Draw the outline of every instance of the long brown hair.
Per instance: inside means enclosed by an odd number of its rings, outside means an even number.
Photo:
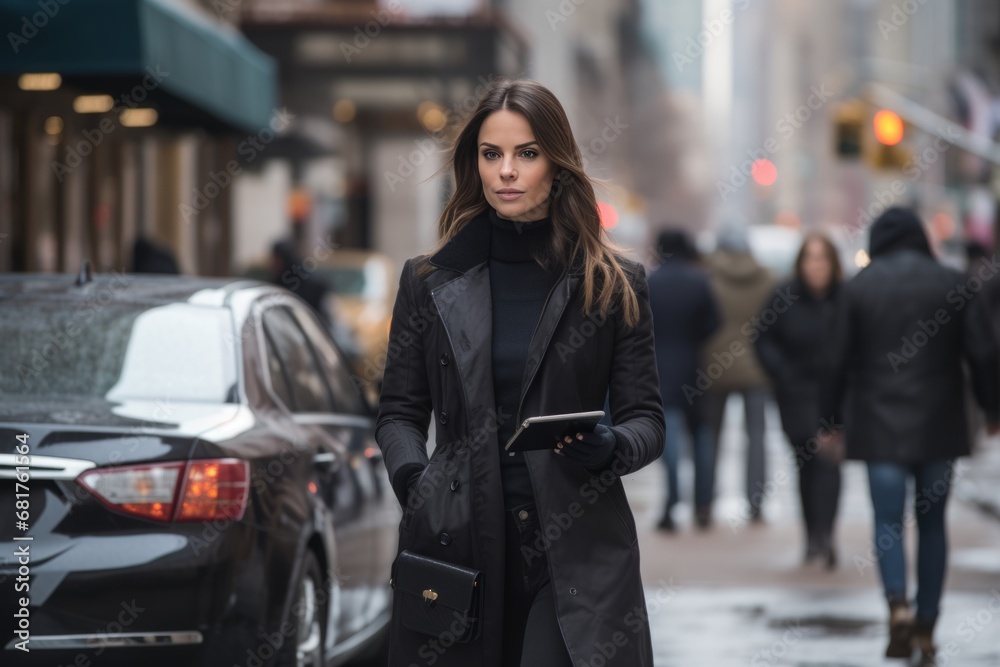
[[[810,242],[817,241],[821,244],[829,262],[830,262],[832,272],[830,289],[834,288],[843,281],[843,271],[838,252],[836,247],[830,239],[825,235],[819,232],[810,232],[805,236],[795,261],[794,268],[794,275],[799,282],[804,282],[802,271],[802,266],[805,256],[806,250]]]
[[[592,180],[585,174],[582,158],[563,107],[551,91],[533,80],[498,79],[492,83],[454,142],[450,154],[455,188],[439,220],[439,241],[428,255],[439,250],[470,222],[488,209],[478,168],[478,138],[481,126],[489,115],[500,110],[516,111],[527,119],[542,152],[555,166],[557,175],[550,193],[549,212],[553,229],[549,255],[565,270],[579,254],[583,261],[583,309],[586,314],[596,310],[602,319],[613,309],[621,307],[625,324],[630,328],[637,323],[639,314],[638,300],[622,267],[623,250],[614,244],[601,224]],[[417,270],[423,276],[434,268],[425,263]]]

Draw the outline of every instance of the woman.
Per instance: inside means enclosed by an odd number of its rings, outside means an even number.
[[[823,235],[814,233],[807,236],[797,256],[793,279],[777,288],[774,297],[767,300],[766,308],[771,310],[776,303],[790,303],[785,312],[761,318],[761,322],[774,321],[762,330],[755,344],[759,361],[772,380],[784,430],[793,448],[799,476],[799,492],[806,537],[805,560],[807,564],[821,559],[829,570],[836,566],[836,554],[833,544],[833,533],[841,485],[840,464],[821,453],[815,436],[821,425],[820,392],[825,370],[823,363],[829,343],[829,335],[835,314],[837,293],[843,276],[835,246]]]
[[[501,80],[492,85],[457,138],[452,155],[455,189],[441,217],[439,246],[405,262],[393,315],[376,434],[396,496],[405,507],[397,548],[483,571],[482,635],[470,643],[443,642],[408,629],[400,622],[400,597],[395,595],[390,633],[390,665],[403,667],[419,656],[438,666],[586,665],[599,654],[607,665],[653,666],[635,525],[620,478],[661,457],[665,430],[655,362],[645,269],[611,245],[600,223],[594,191],[562,107],[550,91],[535,82]],[[501,448],[518,422],[530,416],[602,409],[608,397],[611,425],[552,444],[554,448],[510,455]],[[428,462],[425,445],[431,410],[436,414],[436,448]]]
[[[927,662],[935,659],[933,636],[945,580],[947,553],[946,510],[955,459],[971,452],[967,424],[963,365],[966,361],[975,396],[986,417],[989,433],[996,433],[1000,419],[1000,354],[990,330],[985,300],[955,298],[965,276],[936,262],[919,218],[911,209],[890,208],[875,221],[870,232],[870,264],[844,286],[838,302],[838,313],[832,348],[831,376],[824,390],[824,414],[833,414],[833,424],[844,424],[847,458],[866,461],[874,516],[873,545],[889,610],[889,639],[886,657],[908,658],[918,648]],[[913,508],[918,530],[916,612],[910,610],[904,542],[908,519],[904,516],[909,478],[914,480]],[[823,440],[834,441],[837,436],[829,435]],[[847,419],[841,422],[841,406]]]

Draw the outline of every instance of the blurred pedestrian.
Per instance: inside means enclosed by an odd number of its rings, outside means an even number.
[[[745,492],[747,503],[743,518],[755,523],[761,521],[761,508],[765,488],[764,413],[769,394],[768,379],[757,360],[752,340],[762,325],[759,320],[760,305],[775,288],[775,280],[771,272],[759,264],[751,253],[745,229],[734,224],[720,230],[716,250],[708,256],[706,262],[711,278],[711,285],[722,315],[723,325],[707,344],[697,387],[709,386],[705,398],[705,415],[710,426],[718,460],[722,444],[720,439],[727,400],[732,394],[739,394],[743,399],[746,431],[748,438],[745,477]]]
[[[844,423],[847,458],[866,461],[874,513],[874,542],[878,550],[878,565],[889,610],[890,637],[885,656],[907,658],[919,647],[926,660],[934,657],[933,630],[938,616],[946,569],[947,539],[944,516],[956,458],[971,453],[965,410],[963,359],[968,361],[974,394],[987,419],[988,432],[996,433],[1000,419],[1000,351],[991,333],[984,300],[973,298],[966,276],[935,261],[919,218],[911,209],[891,208],[877,219],[870,232],[870,264],[844,286],[840,299],[823,414],[832,414],[834,424]],[[919,535],[915,616],[908,603],[904,519],[907,479],[913,478],[915,485],[914,510]],[[825,431],[820,433],[826,446],[836,437]]]
[[[818,452],[816,435],[821,425],[821,388],[826,369],[824,363],[836,311],[836,301],[843,275],[836,248],[826,236],[815,232],[806,237],[796,259],[793,278],[779,286],[764,305],[765,310],[785,297],[794,304],[760,332],[755,344],[759,361],[772,381],[784,431],[793,449],[799,477],[799,493],[806,538],[805,563],[822,559],[829,569],[837,564],[833,536],[841,486],[840,463]]]
[[[650,305],[653,318],[657,365],[666,426],[665,446],[662,459],[667,471],[667,491],[664,513],[657,527],[669,531],[676,529],[671,512],[679,501],[678,469],[682,440],[689,437],[694,465],[694,504],[696,521],[700,527],[706,527],[713,495],[714,473],[714,447],[710,429],[704,418],[702,401],[695,395],[685,396],[684,386],[695,386],[700,357],[704,344],[720,325],[718,310],[705,272],[696,264],[697,251],[687,234],[679,230],[666,230],[659,235],[657,247],[661,265],[649,275]]]
[[[272,282],[293,292],[305,301],[318,314],[328,329],[332,323],[326,304],[326,287],[304,267],[303,260],[296,251],[292,241],[288,240],[276,241],[272,246],[269,271]]]
[[[984,301],[983,307],[987,310],[993,336],[1000,343],[1000,265],[995,254],[991,256],[985,245],[973,240],[965,243],[967,262],[965,272],[968,292],[976,298]],[[970,384],[966,383],[966,394],[967,414],[970,435],[973,439],[973,451],[975,451],[976,438],[985,425],[983,414],[976,407]]]
[[[472,609],[478,632],[453,605],[473,596],[468,589],[441,608],[429,610],[418,595],[432,581],[415,570],[397,572],[389,630],[389,665],[403,667],[437,641],[443,645],[431,660],[439,667],[568,667],[590,661],[595,645],[612,647],[617,665],[653,667],[652,643],[644,597],[635,524],[621,479],[662,456],[664,427],[645,268],[616,246],[601,223],[595,192],[562,105],[549,90],[534,81],[498,79],[491,84],[456,137],[451,159],[455,188],[440,219],[441,241],[431,250],[405,261],[394,308],[375,435],[395,494],[404,507],[394,567],[406,553],[437,561],[446,598],[462,584],[448,582],[456,566],[481,571],[481,610]],[[523,418],[601,409],[608,396],[610,424],[552,440],[549,447],[520,453],[503,448]],[[432,411],[436,422],[436,445],[429,459],[426,444]],[[469,641],[440,642],[440,637],[469,631]]]
[[[144,235],[140,234],[136,237],[133,247],[131,272],[135,273],[176,275],[180,273],[177,262],[170,250],[155,243]]]
[[[993,330],[995,336],[1000,340],[1000,274],[1000,266],[995,252],[991,255],[984,245],[975,241],[971,241],[966,244],[967,267],[966,274],[971,280],[970,290],[981,291],[975,288],[980,286],[989,314]]]

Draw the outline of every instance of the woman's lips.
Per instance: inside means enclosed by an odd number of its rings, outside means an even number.
[[[524,194],[522,191],[517,191],[510,190],[506,191],[499,191],[496,193],[499,198],[503,200],[508,201],[515,200]]]

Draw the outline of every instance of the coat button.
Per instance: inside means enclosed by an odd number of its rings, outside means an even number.
[[[571,595],[575,595],[577,594],[577,590],[575,587],[571,587],[569,590],[569,591]]]
[[[449,534],[443,531],[440,536],[439,540],[442,545],[447,545],[451,543],[451,538]]]
[[[522,521],[526,521],[529,515],[529,513],[525,510],[521,510],[519,513],[519,517]]]
[[[448,420],[448,416],[446,412],[441,412],[439,416],[439,422],[442,424],[446,424]]]
[[[451,482],[450,487],[452,491],[457,491],[460,485],[460,481],[457,479],[455,479]]]
[[[450,360],[450,358],[447,352],[444,352],[440,357],[440,362],[442,366],[445,366],[449,364]]]

